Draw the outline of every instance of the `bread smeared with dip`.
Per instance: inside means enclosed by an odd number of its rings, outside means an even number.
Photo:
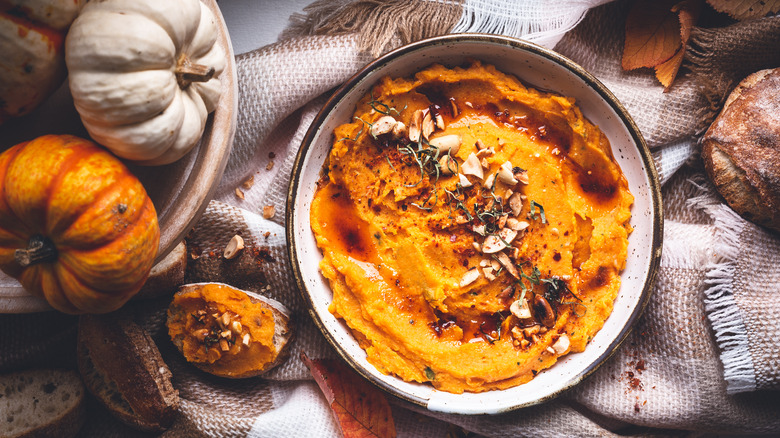
[[[604,134],[583,116],[572,99],[527,88],[514,78],[476,61],[464,69],[434,65],[409,78],[384,78],[358,103],[353,121],[337,128],[323,178],[311,208],[311,225],[324,256],[320,266],[334,293],[330,311],[347,323],[374,367],[408,381],[431,382],[437,389],[456,393],[502,389],[524,383],[568,353],[582,351],[611,313],[625,263],[633,197]]]

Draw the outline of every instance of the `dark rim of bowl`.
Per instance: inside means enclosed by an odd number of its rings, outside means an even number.
[[[623,328],[600,356],[558,390],[535,400],[503,408],[499,412],[507,412],[552,400],[573,387],[592,374],[622,345],[649,301],[661,258],[663,231],[663,211],[659,178],[649,149],[637,125],[613,93],[589,72],[571,60],[549,49],[516,38],[485,34],[453,34],[421,40],[404,46],[387,53],[368,64],[338,88],[326,102],[309,127],[295,161],[287,198],[286,217],[286,236],[289,261],[298,288],[308,306],[308,311],[317,327],[341,357],[357,372],[372,383],[395,397],[426,408],[429,400],[411,395],[378,379],[360,366],[345,350],[327,329],[314,308],[300,269],[300,261],[296,255],[295,228],[293,220],[295,200],[297,195],[303,163],[312,145],[313,140],[330,113],[352,88],[375,70],[406,54],[429,46],[455,44],[463,42],[480,42],[507,46],[539,55],[561,65],[579,77],[602,97],[622,120],[637,146],[647,175],[654,215],[653,219],[652,254],[640,299]]]

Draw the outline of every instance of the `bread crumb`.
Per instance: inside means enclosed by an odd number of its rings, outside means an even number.
[[[268,205],[263,207],[263,217],[266,219],[270,219],[274,217],[275,213],[275,207],[272,205]]]
[[[253,175],[243,182],[241,186],[245,189],[247,190],[251,188],[254,184],[254,175]]]
[[[266,168],[267,171],[269,171],[273,168],[275,163],[274,162],[273,160],[270,160],[267,165]]]
[[[244,193],[240,188],[236,188],[235,191],[235,193],[236,197],[242,200],[246,199],[245,198]]]

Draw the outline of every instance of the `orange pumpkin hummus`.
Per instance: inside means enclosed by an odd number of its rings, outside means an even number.
[[[358,103],[353,121],[338,127],[320,186],[311,206],[311,224],[323,257],[320,267],[334,294],[329,311],[346,322],[374,367],[408,381],[431,382],[437,389],[456,393],[502,389],[525,383],[566,354],[583,350],[611,312],[625,264],[633,198],[604,133],[582,116],[573,99],[527,88],[515,78],[475,61],[467,67],[449,68],[436,64],[409,78],[384,78]]]

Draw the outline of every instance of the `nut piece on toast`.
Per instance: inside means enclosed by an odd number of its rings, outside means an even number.
[[[162,431],[170,427],[175,418],[179,403],[178,391],[171,384],[171,373],[150,336],[134,321],[125,308],[113,313],[102,315],[82,315],[79,320],[77,353],[79,370],[89,391],[116,417],[132,427],[146,431]]]
[[[74,437],[84,423],[86,417],[85,390],[81,379],[75,371],[37,369],[0,375],[0,411],[2,415],[0,423],[0,436],[8,438],[59,437]]]
[[[167,325],[169,334],[173,343],[190,363],[202,370],[221,377],[242,378],[257,376],[280,364],[289,354],[289,345],[293,334],[289,311],[282,305],[274,300],[221,283],[195,283],[181,286],[169,307]]]
[[[721,112],[702,138],[702,157],[707,173],[729,205],[744,218],[755,223],[780,232],[780,119],[778,115],[780,111],[780,68],[758,71],[744,79],[729,96]]]

